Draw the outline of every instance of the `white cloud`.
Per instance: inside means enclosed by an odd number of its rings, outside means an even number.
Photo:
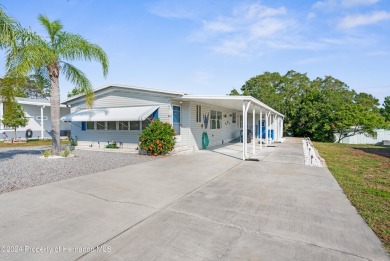
[[[272,18],[265,18],[255,23],[250,26],[250,36],[253,38],[265,37],[272,36],[289,28],[292,24],[284,20]]]
[[[204,21],[203,23],[204,27],[204,30],[212,32],[230,32],[235,30],[233,25],[227,22],[223,21]]]
[[[347,7],[360,6],[364,6],[373,5],[379,2],[379,0],[341,0],[341,5]]]
[[[283,15],[287,14],[287,10],[284,6],[277,8],[272,8],[259,4],[253,4],[251,5],[244,5],[239,7],[234,10],[233,14],[236,16],[244,15],[245,18],[250,20],[251,19],[263,18],[267,17],[271,17],[279,15]]]
[[[360,6],[368,6],[377,4],[380,0],[325,0],[321,1],[318,1],[314,3],[312,7],[326,11],[336,10],[340,8],[350,8]]]
[[[317,15],[313,12],[309,12],[307,15],[306,19],[311,20],[315,18],[316,18]]]
[[[382,21],[389,20],[390,20],[390,12],[384,11],[375,11],[368,14],[366,14],[348,15],[341,19],[341,20],[338,25],[339,28],[345,29],[349,29],[354,28],[360,26],[370,25],[375,24]]]
[[[296,21],[287,15],[287,9],[283,6],[275,8],[268,7],[260,4],[255,3],[250,5],[242,5],[234,9],[231,15],[221,16],[215,19],[206,20],[202,21],[203,27],[198,31],[192,35],[191,40],[202,42],[207,42],[211,44],[211,49],[217,52],[232,55],[245,55],[247,51],[257,48],[260,44],[258,43],[266,44],[268,40],[281,37],[285,33],[294,29],[296,25]]]

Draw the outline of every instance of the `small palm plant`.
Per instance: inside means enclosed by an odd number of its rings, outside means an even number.
[[[7,67],[9,75],[26,75],[29,73],[34,72],[46,78],[50,83],[51,120],[52,122],[52,153],[59,156],[60,148],[60,96],[59,81],[60,73],[64,74],[66,79],[77,86],[82,92],[86,94],[87,106],[92,106],[93,98],[92,85],[84,73],[67,61],[71,61],[84,60],[89,61],[94,60],[98,62],[102,65],[104,77],[107,75],[109,62],[106,54],[101,47],[88,41],[81,36],[63,31],[63,24],[58,20],[50,21],[48,17],[41,15],[37,18],[46,31],[48,36],[47,38],[25,30],[22,36],[17,42],[17,46],[9,51],[7,57]]]

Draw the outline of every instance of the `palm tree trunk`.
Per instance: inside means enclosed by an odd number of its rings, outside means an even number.
[[[52,134],[52,155],[60,155],[60,102],[59,79],[59,69],[58,65],[48,66],[51,85],[50,95],[51,111]]]

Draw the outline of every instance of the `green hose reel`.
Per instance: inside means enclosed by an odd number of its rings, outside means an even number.
[[[207,149],[207,148],[209,144],[209,140],[207,132],[203,132],[202,137],[202,149]]]

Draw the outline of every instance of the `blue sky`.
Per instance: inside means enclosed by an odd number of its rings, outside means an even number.
[[[21,22],[22,26],[29,27],[39,33],[44,33],[37,20],[38,14],[45,14],[51,19],[61,19],[66,31],[80,34],[88,40],[101,46],[107,53],[110,59],[109,77],[104,78],[99,64],[79,62],[74,63],[88,75],[95,88],[111,83],[143,86],[154,88],[182,91],[193,94],[222,95],[229,93],[233,87],[239,89],[249,78],[267,71],[285,73],[290,69],[307,74],[311,79],[330,75],[343,81],[358,92],[369,92],[382,101],[384,97],[390,95],[390,0],[324,0],[320,1],[286,0],[263,1],[195,0],[128,1],[124,0],[109,1],[97,0],[42,0],[26,1],[4,0],[0,2],[7,13]],[[60,86],[62,100],[73,86],[61,78]],[[4,59],[0,59],[1,67],[4,72]]]

